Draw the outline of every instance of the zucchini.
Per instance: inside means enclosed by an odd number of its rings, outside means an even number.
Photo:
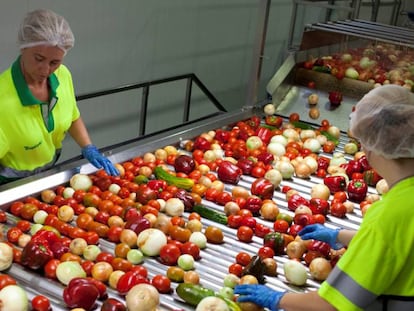
[[[227,216],[223,213],[218,212],[209,208],[200,205],[196,205],[194,206],[193,207],[193,211],[198,213],[201,217],[214,221],[220,224],[227,225],[227,220],[228,222]]]
[[[197,306],[202,299],[209,296],[215,296],[215,292],[213,290],[203,287],[202,286],[197,284],[183,283],[179,283],[177,287],[176,288],[176,292],[178,296],[182,299],[188,304],[195,306]]]
[[[178,187],[179,188],[187,190],[191,190],[194,185],[194,180],[190,178],[186,178],[174,176],[169,173],[160,166],[156,166],[154,170],[154,173],[157,179],[164,180],[170,185],[173,185]]]
[[[335,143],[335,145],[338,145],[339,144],[339,140],[328,132],[326,131],[321,131],[320,133],[323,135],[329,140]]]
[[[297,128],[304,129],[309,130],[307,129],[314,130],[314,127],[312,125],[299,121],[291,121],[290,123],[296,127]]]

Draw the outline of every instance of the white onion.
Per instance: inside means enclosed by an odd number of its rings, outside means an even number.
[[[311,194],[311,198],[318,198],[326,200],[328,200],[330,196],[330,191],[328,187],[324,184],[314,184],[316,185],[312,186],[310,196]]]
[[[310,156],[307,156],[303,159],[304,163],[305,163],[310,167],[312,175],[314,173],[315,173],[318,168],[318,164],[316,159],[314,157]]]
[[[185,207],[183,201],[177,198],[171,198],[166,201],[165,210],[166,214],[169,216],[182,216],[184,212]]]
[[[81,265],[76,261],[65,261],[60,263],[59,263],[56,270],[56,274],[57,278],[62,284],[67,285],[68,285],[71,279],[78,277],[86,277],[86,273],[83,269]]]
[[[306,283],[307,279],[307,273],[306,269],[302,264],[295,260],[288,260],[288,261],[284,263],[283,267],[285,276],[288,282],[294,285],[301,286],[302,286]]]
[[[388,184],[385,179],[382,179],[378,181],[376,185],[376,190],[380,195],[383,194],[387,193],[389,191],[389,187]]]
[[[1,310],[8,311],[29,311],[29,302],[27,293],[24,289],[17,285],[8,285],[3,288],[0,292],[0,306]]]
[[[285,137],[294,141],[298,141],[299,140],[299,136],[298,132],[294,129],[292,128],[288,128],[283,131],[283,134]]]
[[[264,105],[264,113],[267,115],[274,115],[276,111],[276,110],[275,106],[271,103]]]
[[[7,244],[3,242],[0,242],[0,271],[3,271],[7,269],[12,265],[13,259],[13,248]]]
[[[334,126],[330,126],[327,131],[329,134],[338,139],[339,139],[340,135],[340,131],[338,127]]]
[[[304,141],[309,138],[316,138],[316,135],[314,130],[309,129],[307,130],[305,129],[300,132],[300,138]]]
[[[303,147],[310,150],[315,153],[319,152],[321,147],[321,145],[318,139],[314,138],[309,138],[304,141]]]
[[[70,180],[70,186],[75,190],[83,190],[87,191],[92,185],[93,184],[91,179],[88,175],[79,173],[74,175],[73,175]]]
[[[290,162],[286,161],[278,161],[275,166],[275,167],[281,174],[284,180],[285,179],[291,179],[293,175],[295,170],[293,166]]]
[[[270,142],[280,143],[284,146],[286,146],[288,142],[286,137],[282,135],[278,134],[280,135],[276,135],[271,138]]]
[[[322,146],[327,142],[327,137],[325,135],[320,134],[319,136],[318,134],[316,138]]]
[[[210,311],[214,310],[215,311],[230,311],[230,310],[225,301],[222,299],[218,297],[214,296],[210,296],[203,298],[199,303],[196,308],[195,311]]]
[[[285,146],[281,143],[277,142],[270,142],[267,146],[267,151],[272,154],[279,157],[284,155],[286,152]]]
[[[149,284],[142,283],[132,287],[128,292],[125,298],[126,302],[127,309],[130,311],[155,311],[160,303],[160,299],[159,294],[157,290],[154,286]]]
[[[167,244],[167,238],[163,231],[153,228],[148,228],[139,233],[137,240],[137,245],[140,249],[144,255],[151,256],[155,256],[159,255],[161,247]]]
[[[340,166],[342,164],[346,163],[347,161],[344,156],[344,154],[339,152],[335,152],[333,155],[332,159],[330,161],[330,166]]]
[[[195,244],[201,249],[202,249],[206,248],[207,244],[207,239],[204,233],[196,231],[197,232],[193,232],[190,236],[189,241],[194,243]]]
[[[270,181],[275,187],[279,187],[283,177],[279,170],[275,169],[270,169],[265,173],[264,178]]]

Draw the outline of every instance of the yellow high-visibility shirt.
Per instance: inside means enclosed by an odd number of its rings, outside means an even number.
[[[10,67],[0,75],[0,177],[7,180],[25,177],[53,165],[56,159],[56,152],[61,150],[63,140],[73,121],[79,118],[80,114],[75,97],[71,74],[63,64],[49,77],[50,97],[49,103],[44,103],[35,98],[31,93],[24,79],[20,66],[20,56]]]
[[[372,204],[365,215],[359,230],[350,243],[349,247],[327,279],[318,290],[319,295],[339,310],[382,310],[381,305],[385,300],[389,301],[387,310],[414,310],[414,271],[413,267],[414,257],[414,218],[412,214],[414,207],[413,195],[414,191],[414,176],[398,182],[389,192],[383,195],[382,199]]]

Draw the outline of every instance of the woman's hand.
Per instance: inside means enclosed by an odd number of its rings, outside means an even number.
[[[97,168],[99,169],[103,168],[109,175],[115,176],[119,176],[119,172],[109,159],[108,159],[100,153],[96,146],[92,144],[90,144],[82,148],[82,155],[93,165]]]

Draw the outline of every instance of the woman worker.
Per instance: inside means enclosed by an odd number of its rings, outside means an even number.
[[[22,23],[18,35],[18,41],[21,53],[13,64],[7,70],[0,74],[0,184],[35,174],[51,168],[57,161],[61,153],[62,143],[67,131],[82,149],[83,156],[97,168],[103,168],[108,174],[117,175],[118,171],[110,161],[100,153],[96,147],[92,144],[76,103],[71,74],[67,68],[62,64],[65,54],[74,44],[74,37],[69,25],[64,18],[49,10],[34,10],[26,15]]]
[[[329,229],[322,225],[311,225],[304,228],[299,234],[302,239],[315,239],[327,242],[334,248],[338,242],[349,247],[318,290],[305,293],[293,293],[275,291],[263,285],[240,285],[235,287],[235,293],[240,295],[237,301],[250,301],[274,311],[281,309],[288,311],[297,310],[376,310],[399,311],[414,310],[414,213],[414,94],[405,88],[397,85],[388,85],[373,89],[358,102],[355,111],[351,113],[350,128],[352,135],[359,139],[370,163],[388,183],[390,189],[381,199],[370,206],[358,231],[338,230]]]

